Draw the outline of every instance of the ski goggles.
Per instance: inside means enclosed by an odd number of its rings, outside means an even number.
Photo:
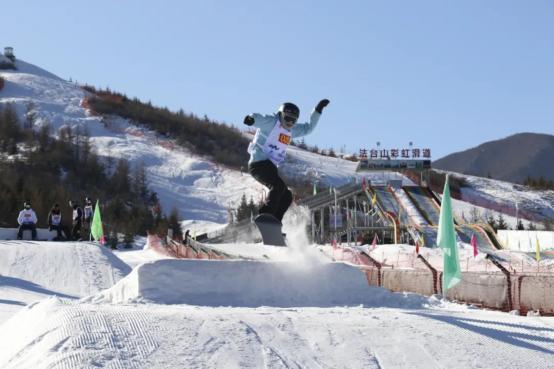
[[[291,125],[295,124],[298,118],[298,116],[291,114],[286,113],[282,113],[282,117],[283,121],[284,122]]]

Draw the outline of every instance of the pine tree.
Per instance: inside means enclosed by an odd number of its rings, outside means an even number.
[[[531,231],[533,231],[537,230],[537,227],[533,224],[535,223],[529,222],[527,229]]]
[[[253,198],[251,197],[249,202],[248,205],[248,209],[249,213],[248,216],[255,216],[257,215],[259,210],[255,203],[254,202]]]
[[[134,242],[134,230],[128,227],[124,234],[123,242],[124,244],[124,248],[132,248],[132,246]]]
[[[508,229],[507,223],[505,221],[502,213],[499,213],[497,221],[497,230],[504,230]]]
[[[142,202],[147,203],[149,196],[148,183],[146,171],[146,167],[143,161],[137,165],[133,174],[133,182],[134,192],[141,198]]]
[[[517,225],[516,229],[519,230],[524,230],[525,228],[523,223],[521,219],[518,219]]]
[[[543,223],[543,229],[546,231],[553,231],[554,229],[554,221],[550,220],[544,220]]]
[[[36,121],[37,117],[37,115],[35,111],[35,106],[33,102],[28,102],[26,106],[25,119],[25,124],[24,128],[27,129],[32,129]]]
[[[249,209],[245,194],[243,194],[241,198],[241,201],[238,208],[237,209],[237,221],[240,221],[246,219],[250,217]]]
[[[170,213],[168,220],[169,225],[169,229],[171,229],[173,233],[173,237],[175,238],[179,236],[182,236],[182,231],[181,226],[179,220],[179,216],[178,211],[176,207],[173,207]]]
[[[497,223],[492,214],[489,214],[488,218],[487,216],[487,223],[493,228],[495,232],[498,230]]]
[[[125,197],[129,195],[130,188],[129,171],[129,164],[127,160],[123,159],[119,159],[116,167],[111,179],[112,187],[114,193]]]
[[[5,105],[0,114],[1,115],[0,124],[0,149],[3,151],[9,151],[11,155],[11,152],[16,153],[18,148],[14,147],[19,141],[22,137],[22,133],[16,111],[12,104]]]
[[[81,163],[85,165],[85,167],[88,163],[92,152],[92,145],[90,139],[90,133],[87,127],[85,125],[85,128],[81,130],[82,133],[80,139],[80,145],[79,143],[81,154]]]
[[[44,153],[47,149],[49,147],[50,141],[50,134],[51,128],[49,124],[46,124],[41,126],[38,133],[37,137],[38,143],[38,148],[39,152]]]
[[[475,224],[480,222],[481,218],[480,211],[476,207],[472,207],[470,211],[470,217],[471,223],[473,223]]]

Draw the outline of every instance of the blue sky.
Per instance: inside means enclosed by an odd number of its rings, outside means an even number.
[[[174,110],[180,109],[241,126],[244,115],[251,112],[272,113],[283,100],[299,104],[304,120],[320,98],[329,98],[331,102],[314,133],[305,139],[322,148],[345,146],[350,153],[361,148],[374,148],[378,140],[384,148],[405,148],[411,140],[416,147],[432,149],[434,158],[523,131],[554,134],[554,1],[502,1],[368,1],[161,1],[100,0],[85,2],[62,0],[48,1],[9,1],[0,7],[2,15],[0,46],[14,46],[16,56],[65,78],[113,89]]]

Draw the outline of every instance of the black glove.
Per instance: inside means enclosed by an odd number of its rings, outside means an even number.
[[[244,120],[244,124],[250,126],[252,126],[253,125],[255,121],[253,117],[249,115],[245,116]]]
[[[322,99],[317,105],[315,109],[317,112],[321,114],[324,107],[326,107],[329,103],[330,101],[327,99]]]
[[[52,226],[50,225],[48,229],[50,231],[52,231]]]

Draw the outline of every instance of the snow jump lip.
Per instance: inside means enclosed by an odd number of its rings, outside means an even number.
[[[241,307],[327,307],[348,306],[420,308],[429,301],[424,296],[396,294],[382,288],[369,286],[365,276],[357,267],[342,263],[330,263],[308,267],[286,262],[276,262],[233,260],[160,260],[140,265],[130,274],[111,288],[91,298],[95,302],[122,303],[145,301],[161,304],[183,304],[216,307],[224,306]]]

